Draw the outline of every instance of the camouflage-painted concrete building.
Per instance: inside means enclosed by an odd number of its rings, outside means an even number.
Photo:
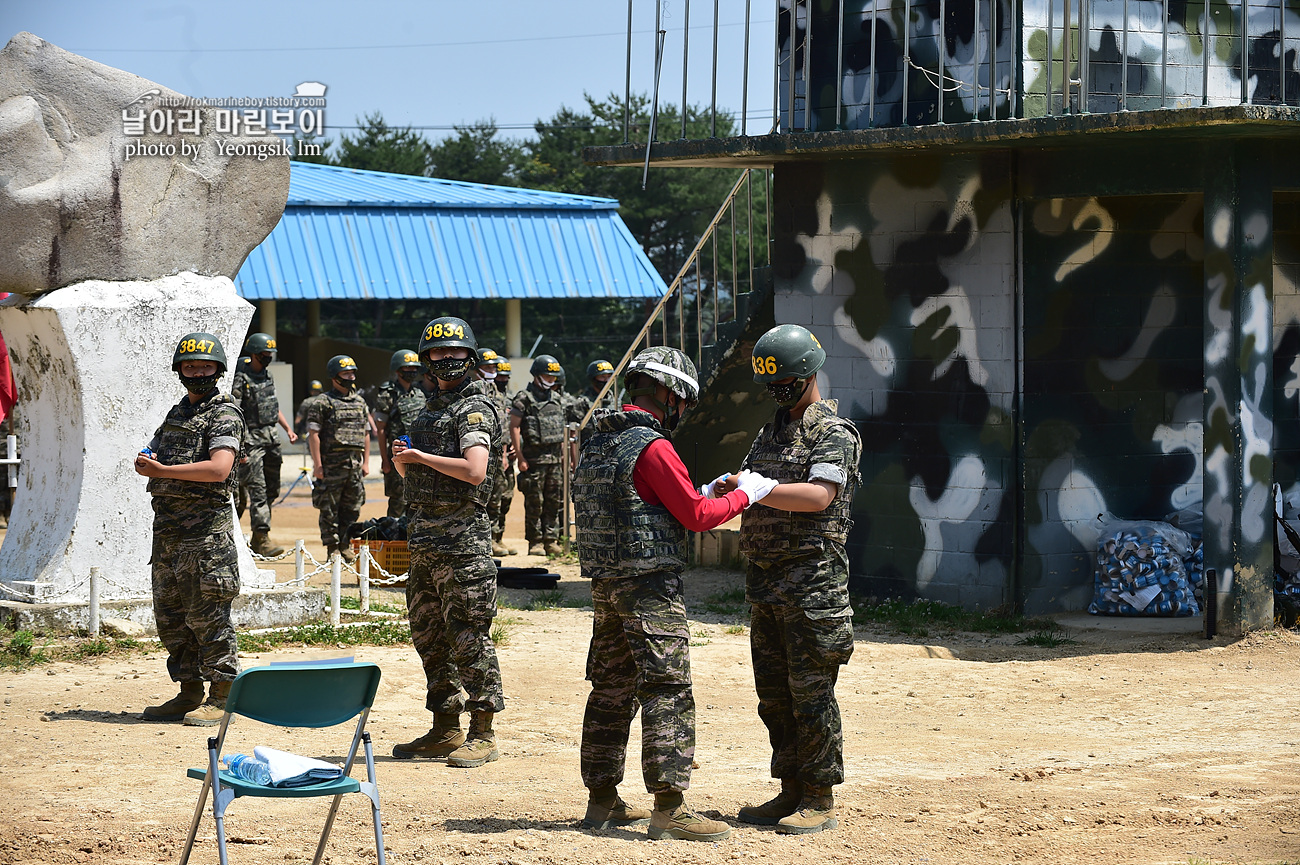
[[[1244,3],[1092,0],[782,0],[778,17],[779,105],[772,135],[654,143],[652,163],[773,167],[773,319],[811,326],[829,350],[822,385],[859,427],[866,443],[850,553],[855,591],[885,597],[927,597],[974,607],[1013,605],[1032,613],[1084,609],[1090,600],[1099,517],[1159,520],[1180,509],[1204,510],[1205,565],[1219,573],[1219,627],[1230,632],[1272,624],[1273,482],[1292,498],[1300,494],[1300,216],[1300,109],[1300,75],[1296,62],[1300,15],[1277,0]],[[714,418],[703,437],[727,462],[749,439]],[[633,164],[644,156],[644,145],[588,150],[592,162]],[[743,388],[743,375],[715,375]]]

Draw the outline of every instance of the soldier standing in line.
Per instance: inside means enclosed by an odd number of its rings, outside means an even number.
[[[562,521],[563,498],[562,477],[562,449],[565,438],[565,399],[556,387],[561,367],[557,359],[549,355],[539,355],[529,368],[533,379],[526,388],[515,395],[510,412],[510,437],[518,458],[517,484],[524,497],[525,515],[525,533],[530,555],[560,556],[563,552],[559,543]]]
[[[306,436],[306,416],[309,405],[316,398],[322,394],[323,386],[319,380],[310,380],[309,385],[309,395],[300,402],[295,412],[294,427],[299,437]]]
[[[845,541],[851,524],[852,501],[860,480],[861,435],[850,422],[837,416],[837,401],[821,399],[816,376],[827,354],[811,331],[796,325],[780,325],[768,331],[755,344],[752,358],[755,382],[764,384],[779,407],[773,420],[764,426],[752,445],[743,466],[780,482],[759,507],[744,512],[739,547],[749,559],[746,594],[751,606],[751,651],[760,714],[772,742],[771,776],[781,780],[781,792],[768,802],[740,809],[740,821],[775,826],[778,832],[792,834],[814,833],[837,826],[832,787],[844,780],[841,715],[834,692],[840,666],[848,662],[854,648]],[[734,487],[734,477],[727,477],[716,488],[724,491]]]
[[[322,543],[329,557],[338,552],[348,564],[356,559],[348,538],[348,529],[358,518],[365,500],[364,479],[369,466],[370,424],[368,408],[363,398],[355,392],[357,366],[352,357],[337,354],[326,364],[332,387],[314,401],[308,411],[308,443],[313,464],[312,503],[319,511],[319,525]]]
[[[176,347],[172,365],[188,393],[172,408],[148,445],[153,454],[142,452],[135,457],[134,470],[147,478],[154,514],[152,556],[152,597],[159,638],[168,651],[167,668],[172,680],[180,683],[180,693],[169,701],[144,709],[144,718],[157,721],[183,720],[186,725],[213,726],[220,722],[232,681],[239,673],[235,631],[231,619],[231,603],[240,590],[231,501],[235,480],[233,469],[244,433],[244,422],[232,397],[218,392],[217,383],[226,370],[226,357],[220,341],[208,332],[183,335]],[[208,698],[204,701],[204,681],[210,682]]]
[[[582,394],[575,397],[572,405],[573,413],[572,421],[580,423],[582,419],[595,403],[602,387],[612,377],[614,367],[610,361],[602,359],[598,359],[587,365],[586,373],[589,384]],[[613,405],[616,395],[612,392],[606,396],[604,405]]]
[[[405,512],[402,477],[395,469],[391,460],[392,444],[400,436],[406,434],[408,422],[418,416],[430,394],[421,382],[422,371],[418,356],[414,351],[403,349],[395,352],[390,361],[390,370],[395,374],[395,378],[382,384],[378,389],[373,417],[377,432],[385,494],[388,499],[387,516],[394,519],[401,517]]]
[[[432,320],[424,330],[417,350],[421,360],[436,377],[439,390],[409,427],[411,447],[396,443],[393,461],[404,477],[409,511],[408,533],[411,558],[406,594],[413,642],[425,669],[427,688],[426,706],[435,716],[429,732],[392,750],[397,758],[446,756],[448,765],[469,768],[499,759],[492,718],[504,708],[501,674],[490,632],[496,609],[496,568],[491,556],[491,527],[486,509],[493,489],[489,479],[491,462],[500,459],[503,437],[492,397],[494,388],[471,373],[476,363],[477,342],[469,325],[457,317],[444,317]],[[460,727],[460,713],[468,709],[470,716],[468,737]]]
[[[516,473],[515,466],[516,452],[509,437],[506,433],[503,451],[504,476],[503,485],[499,490],[494,490],[496,518],[493,530],[494,542],[502,545],[509,555],[517,554],[515,550],[504,547],[504,533],[507,515],[511,505],[516,485]],[[512,368],[510,361],[504,357],[498,356],[496,367],[497,376],[493,382],[497,390],[497,398],[505,413],[502,422],[503,435],[509,428],[509,413],[511,402],[509,391]]]
[[[583,575],[591,579],[594,619],[586,673],[592,689],[587,701],[580,754],[583,782],[590,792],[584,827],[603,828],[649,824],[649,837],[709,841],[729,836],[727,824],[701,817],[684,805],[695,750],[694,705],[689,658],[689,630],[683,599],[682,572],[687,562],[687,530],[705,531],[730,520],[776,484],[750,472],[739,480],[739,490],[713,500],[697,491],[667,435],[699,397],[695,366],[681,350],[667,347],[652,347],[637,354],[624,373],[628,403],[619,410],[602,410],[594,417],[592,435],[583,443],[574,490],[578,551]],[[654,813],[630,807],[619,798],[616,788],[623,778],[630,723],[642,706],[642,771],[647,790],[655,796]]]
[[[272,545],[269,536],[272,504],[279,495],[282,460],[280,442],[275,430],[277,424],[284,429],[290,443],[296,442],[297,436],[280,410],[273,379],[268,369],[276,354],[276,341],[269,335],[261,332],[250,335],[246,342],[247,357],[241,358],[237,364],[231,387],[231,397],[240,405],[246,425],[242,456],[238,464],[239,485],[247,491],[252,532],[251,550],[261,556],[270,558],[284,554],[284,547]]]
[[[516,550],[506,547],[503,542],[504,520],[502,510],[503,503],[508,507],[507,485],[513,485],[513,477],[507,478],[507,473],[511,471],[508,447],[503,447],[499,460],[494,460],[490,470],[490,479],[492,491],[488,506],[489,521],[492,527],[492,551],[495,556],[516,555]],[[480,349],[476,373],[479,379],[491,384],[491,395],[502,430],[508,429],[510,403],[502,391],[498,390],[495,383],[498,376],[498,366],[502,359],[493,349]]]

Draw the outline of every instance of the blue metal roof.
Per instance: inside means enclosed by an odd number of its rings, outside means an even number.
[[[617,213],[617,200],[292,162],[288,203],[280,223],[251,254],[233,280],[241,296],[249,300],[331,299],[661,297],[667,288]]]

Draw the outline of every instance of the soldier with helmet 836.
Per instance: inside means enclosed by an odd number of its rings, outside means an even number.
[[[246,424],[245,440],[237,471],[242,496],[247,493],[252,533],[250,545],[253,552],[266,558],[282,555],[284,549],[271,543],[269,539],[272,504],[279,494],[282,459],[280,444],[275,428],[277,424],[283,428],[291,445],[298,438],[280,409],[274,382],[268,370],[276,355],[276,340],[268,334],[259,332],[249,336],[246,342],[247,357],[241,358],[237,364],[231,387],[231,396],[240,405]]]
[[[232,681],[239,673],[235,633],[231,619],[231,603],[240,590],[231,495],[234,489],[234,469],[244,432],[243,417],[231,396],[218,392],[217,383],[226,370],[226,357],[220,341],[210,333],[190,333],[182,337],[175,348],[172,365],[187,393],[169,412],[147,447],[135,458],[134,471],[147,478],[153,506],[152,597],[159,638],[168,651],[167,668],[172,680],[180,683],[180,693],[169,701],[144,709],[144,718],[157,721],[183,720],[187,725],[212,726],[220,722]],[[208,697],[204,701],[204,682],[210,682]]]
[[[426,734],[394,748],[396,758],[446,757],[449,766],[473,768],[498,759],[493,717],[504,708],[501,674],[490,632],[496,609],[496,577],[488,503],[493,491],[489,466],[501,457],[503,438],[492,396],[494,387],[471,373],[477,364],[477,342],[469,325],[459,318],[444,317],[432,320],[423,331],[417,353],[439,387],[409,426],[410,446],[395,442],[393,462],[405,481],[411,561],[406,594],[412,637],[426,674],[426,708],[434,714],[434,724]],[[470,716],[468,737],[462,730],[459,715],[468,708]]]
[[[816,376],[827,355],[813,333],[798,325],[780,325],[768,331],[755,344],[752,359],[755,383],[763,384],[778,406],[774,419],[763,427],[753,443],[743,466],[779,482],[761,504],[744,512],[739,546],[748,559],[746,595],[751,605],[751,651],[760,717],[768,730],[773,749],[770,774],[781,781],[781,793],[764,804],[742,808],[738,817],[743,822],[775,826],[778,832],[796,835],[836,827],[833,786],[843,782],[843,741],[840,714],[834,691],[840,666],[848,662],[854,648],[845,543],[851,523],[851,506],[860,478],[861,436],[849,421],[837,417],[837,400],[822,400]],[[734,476],[719,481],[717,490],[733,488]]]
[[[341,555],[348,563],[355,559],[348,536],[349,528],[358,518],[365,501],[364,478],[369,468],[370,420],[366,402],[356,391],[357,364],[349,355],[336,355],[326,363],[331,387],[310,405],[307,416],[308,443],[313,465],[312,503],[319,511],[318,523],[322,542],[328,556]]]

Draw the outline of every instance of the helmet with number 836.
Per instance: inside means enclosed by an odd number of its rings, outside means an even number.
[[[347,370],[356,371],[358,366],[352,357],[345,355],[336,355],[327,362],[327,373],[331,379],[337,378],[341,372]]]
[[[752,355],[752,363],[755,382],[765,384],[793,377],[799,380],[809,379],[823,366],[827,354],[816,337],[807,329],[798,325],[786,324],[776,326],[765,333],[755,344]]]
[[[441,317],[430,321],[422,332],[417,351],[420,359],[432,374],[445,381],[453,381],[461,378],[478,363],[476,338],[468,323],[457,317]],[[468,356],[464,358],[444,358],[434,361],[429,360],[428,351],[439,348],[468,348]]]

